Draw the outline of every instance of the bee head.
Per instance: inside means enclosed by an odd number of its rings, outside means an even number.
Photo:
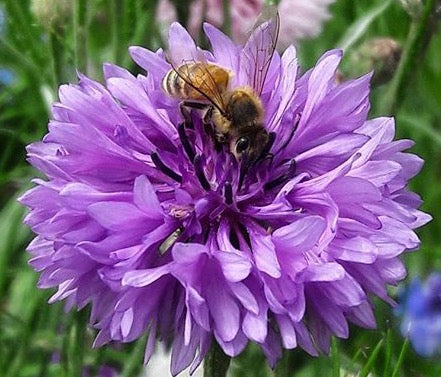
[[[237,160],[245,164],[249,167],[256,163],[262,156],[267,149],[268,144],[270,139],[269,134],[263,128],[255,129],[251,132],[241,135],[237,138],[232,146],[232,152],[235,156]]]

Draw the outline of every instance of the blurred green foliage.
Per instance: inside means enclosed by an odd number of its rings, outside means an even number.
[[[135,73],[137,69],[127,53],[128,45],[140,45],[153,49],[163,46],[158,26],[154,21],[156,0],[71,0],[66,15],[57,23],[45,23],[36,19],[27,0],[0,0],[0,8],[4,15],[0,36],[0,66],[13,72],[13,81],[8,85],[0,85],[0,363],[0,375],[25,377],[42,376],[78,376],[84,366],[89,366],[93,376],[102,363],[120,368],[123,376],[138,376],[142,367],[144,338],[130,345],[110,345],[97,350],[91,349],[95,331],[86,327],[87,309],[65,315],[62,304],[46,304],[51,292],[36,289],[38,275],[27,265],[29,257],[24,250],[31,237],[29,230],[21,224],[25,211],[17,203],[15,198],[29,186],[30,179],[37,174],[25,162],[25,146],[33,141],[40,140],[46,132],[50,104],[56,97],[56,89],[60,83],[75,82],[76,69],[102,81],[101,64],[108,61],[124,66]],[[411,188],[424,198],[423,210],[433,214],[434,220],[420,231],[422,246],[419,252],[407,254],[405,258],[411,276],[424,276],[434,270],[441,270],[441,115],[441,34],[437,32],[412,66],[411,77],[406,81],[404,94],[396,108],[397,137],[415,139],[413,151],[426,161],[423,171],[411,182]],[[387,304],[375,300],[378,328],[375,332],[352,327],[350,340],[333,342],[331,356],[314,358],[299,350],[287,351],[276,371],[278,376],[297,377],[327,376],[340,377],[359,376],[441,376],[440,360],[422,359],[416,355],[399,333],[397,320]],[[347,66],[348,58],[363,42],[375,37],[391,37],[405,46],[413,22],[397,0],[375,0],[369,1],[337,0],[331,8],[333,17],[326,25],[322,34],[316,39],[302,42],[298,49],[302,67],[310,67],[325,50],[340,46],[347,46],[343,74],[350,71]],[[273,375],[258,348],[252,345],[232,363],[231,374],[238,377],[264,377]],[[373,89],[371,116],[380,115],[391,84]]]

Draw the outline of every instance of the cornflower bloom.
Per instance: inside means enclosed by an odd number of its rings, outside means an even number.
[[[211,51],[199,50],[186,30],[175,22],[170,28],[168,60],[162,50],[155,52],[139,47],[129,48],[132,58],[149,73],[135,77],[125,69],[109,64],[104,65],[105,86],[80,74],[78,85],[61,85],[59,93],[60,101],[53,105],[49,131],[42,141],[28,146],[28,160],[48,178],[34,180],[35,186],[19,199],[31,210],[24,221],[38,234],[28,248],[33,257],[30,263],[40,274],[40,288],[59,287],[50,302],[64,299],[80,308],[91,303],[91,321],[99,330],[96,346],[112,341],[129,342],[148,332],[145,360],[149,361],[158,335],[172,348],[171,372],[175,375],[190,365],[194,372],[215,340],[227,355],[237,356],[250,340],[259,344],[272,366],[281,355],[282,348],[291,349],[299,346],[313,355],[329,350],[331,335],[348,338],[348,321],[372,329],[375,323],[369,296],[377,296],[391,303],[385,287],[402,279],[406,272],[399,255],[420,245],[414,230],[431,219],[417,209],[422,200],[407,189],[407,181],[421,169],[422,159],[403,151],[414,144],[409,140],[394,141],[394,119],[388,118],[367,119],[370,74],[338,85],[335,76],[342,54],[338,49],[325,53],[312,69],[300,75],[293,45],[281,55],[274,53],[261,92],[265,130],[274,137],[269,156],[249,165],[245,175],[226,142],[215,147],[213,124],[201,111],[193,110],[185,123],[179,101],[162,90],[163,77],[173,68],[168,61],[185,62],[199,56],[231,72],[230,89],[252,84],[262,65],[251,58],[258,51],[269,51],[273,42],[266,32],[275,28],[272,20],[257,28],[244,46],[238,46],[216,28],[206,23],[203,28],[211,44]]]
[[[441,349],[441,274],[437,273],[432,273],[424,284],[419,279],[414,279],[403,293],[400,304],[397,308],[397,314],[402,316],[400,329],[403,336],[408,337],[415,351],[422,356],[426,357],[430,357],[440,353]]]

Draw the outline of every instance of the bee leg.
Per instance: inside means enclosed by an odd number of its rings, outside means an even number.
[[[212,138],[214,147],[217,152],[223,151],[222,150],[224,145],[226,144],[227,140],[227,139],[226,135],[223,134],[216,131],[212,132]]]
[[[210,124],[212,123],[213,107],[214,106],[209,106],[204,116],[203,120],[204,124]]]
[[[201,110],[206,109],[208,105],[202,103],[190,101],[182,101],[180,104],[180,111],[184,118],[185,126],[187,128],[193,128],[193,126],[191,118],[191,110],[194,109]]]
[[[203,103],[192,101],[185,100],[180,103],[180,108],[181,110],[185,107],[189,108],[202,110],[205,109],[210,106],[205,103]]]
[[[214,107],[210,106],[205,114],[203,118],[203,125],[205,133],[212,139],[214,138],[214,132],[212,124],[212,120],[213,108]]]
[[[226,136],[223,134],[217,131],[213,126],[212,118],[213,112],[213,106],[209,106],[204,116],[203,121],[204,129],[206,133],[212,140],[214,147],[217,152],[220,152],[222,149],[222,145],[225,144],[226,140]]]

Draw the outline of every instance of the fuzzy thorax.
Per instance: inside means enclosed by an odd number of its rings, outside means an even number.
[[[263,123],[264,112],[260,98],[255,94],[252,88],[248,87],[239,87],[231,91],[225,92],[223,99],[225,104],[226,104],[224,113],[221,113],[219,109],[214,109],[213,116],[213,121],[218,131],[224,134],[229,134],[232,136],[237,136],[240,132],[240,130],[254,127]]]

